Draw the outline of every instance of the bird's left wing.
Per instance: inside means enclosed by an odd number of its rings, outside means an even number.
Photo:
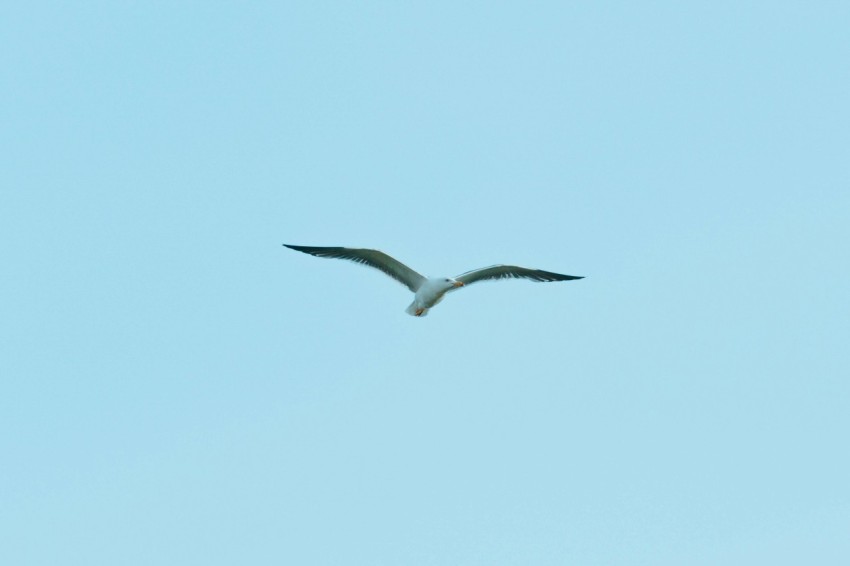
[[[466,285],[485,280],[493,280],[517,278],[518,279],[527,279],[538,282],[546,282],[572,280],[582,279],[583,277],[577,276],[565,275],[541,270],[508,265],[496,265],[470,271],[455,277],[455,279],[462,282]]]
[[[405,285],[415,294],[426,278],[401,262],[378,250],[338,247],[319,247],[288,245],[284,243],[284,247],[319,257],[345,259],[376,268]]]

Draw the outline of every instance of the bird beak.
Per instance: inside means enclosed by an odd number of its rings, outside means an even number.
[[[464,283],[460,281],[456,281],[453,285],[455,287],[463,287],[464,285]]]

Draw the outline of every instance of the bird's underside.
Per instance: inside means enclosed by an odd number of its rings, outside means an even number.
[[[583,277],[560,274],[541,270],[509,265],[496,265],[470,271],[452,278],[448,277],[427,278],[394,258],[378,250],[358,248],[298,246],[283,244],[288,248],[319,257],[345,259],[378,269],[407,287],[415,294],[414,300],[406,310],[408,314],[419,317],[426,316],[429,309],[441,301],[447,292],[481,281],[507,279],[526,279],[537,282],[550,282],[582,279]]]

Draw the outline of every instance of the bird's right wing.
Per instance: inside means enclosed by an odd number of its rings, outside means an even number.
[[[455,277],[455,279],[462,282],[466,285],[485,280],[494,280],[515,278],[520,279],[527,279],[539,282],[546,282],[572,280],[582,279],[583,277],[577,276],[565,275],[541,270],[508,265],[496,265],[492,266],[470,271]]]
[[[338,247],[319,247],[288,245],[284,243],[284,247],[319,257],[346,259],[378,269],[406,286],[415,293],[424,282],[426,278],[401,262],[378,250]]]

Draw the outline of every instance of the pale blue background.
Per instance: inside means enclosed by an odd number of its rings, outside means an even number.
[[[850,564],[850,354],[850,227],[850,9],[845,2],[710,2],[306,2],[300,3],[6,2],[0,10],[0,259],[0,563],[11,565],[517,565]],[[284,250],[283,244],[377,246],[427,274],[444,276],[503,261],[588,277],[575,283],[484,283],[452,295],[422,320],[404,315],[410,293],[376,271]]]

